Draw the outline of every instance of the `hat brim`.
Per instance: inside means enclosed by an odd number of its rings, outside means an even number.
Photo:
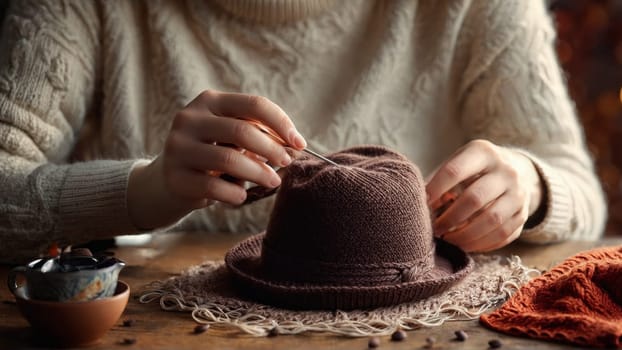
[[[420,300],[443,292],[465,277],[473,269],[473,261],[466,253],[457,247],[441,240],[436,240],[435,270],[431,275],[436,277],[425,280],[386,285],[362,286],[344,286],[295,283],[285,283],[273,281],[261,269],[261,255],[263,239],[266,233],[262,233],[251,237],[239,243],[226,254],[225,261],[239,292],[245,297],[270,305],[291,309],[323,309],[335,310],[368,309],[393,305]]]

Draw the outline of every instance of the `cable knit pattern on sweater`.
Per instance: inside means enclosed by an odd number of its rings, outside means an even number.
[[[202,0],[98,1],[68,0],[45,2],[25,0],[13,2],[6,19],[0,51],[0,237],[4,246],[0,261],[30,256],[52,241],[68,243],[136,231],[128,216],[125,199],[128,174],[137,160],[152,158],[160,152],[174,114],[206,88],[265,95],[287,111],[312,148],[325,153],[360,144],[382,144],[404,153],[427,174],[463,144],[475,138],[485,138],[528,154],[537,166],[548,188],[548,210],[543,222],[523,233],[524,240],[547,242],[571,238],[595,238],[601,233],[605,214],[604,201],[553,51],[554,31],[541,1],[432,1],[300,0],[297,7],[288,2],[249,0],[210,2]],[[258,231],[265,228],[272,202],[266,199],[237,210],[218,205],[193,213],[179,225],[213,231]]]

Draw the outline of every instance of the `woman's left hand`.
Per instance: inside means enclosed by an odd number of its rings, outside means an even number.
[[[435,235],[469,252],[482,252],[494,250],[503,247],[518,238],[528,217],[537,210],[542,199],[542,183],[540,177],[531,160],[521,153],[494,144],[484,140],[474,140],[462,147],[433,173],[426,187],[429,205],[433,211],[445,205],[446,209],[433,221]],[[451,199],[453,203],[445,203]],[[455,190],[461,187],[461,191]]]

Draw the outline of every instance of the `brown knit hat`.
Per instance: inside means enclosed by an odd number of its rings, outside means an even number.
[[[622,347],[622,246],[596,249],[584,252],[570,258],[543,275],[534,279],[524,286],[500,308],[491,314],[481,316],[480,321],[485,325],[495,330],[510,334],[593,347]]]
[[[224,260],[232,274],[241,294],[264,303],[294,309],[340,309],[371,308],[418,300],[442,292],[464,277],[472,269],[472,260],[460,249],[446,242],[434,240],[422,177],[416,166],[403,156],[386,148],[377,146],[363,146],[345,150],[329,157],[341,166],[330,165],[314,159],[299,159],[287,167],[266,232],[247,239],[229,251]]]

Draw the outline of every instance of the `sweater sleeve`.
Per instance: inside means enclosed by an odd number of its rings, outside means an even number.
[[[471,58],[466,69],[459,94],[461,123],[472,139],[480,138],[489,140],[499,145],[514,148],[526,155],[533,161],[546,187],[546,212],[542,221],[522,232],[521,239],[528,242],[544,243],[572,239],[597,239],[602,233],[606,216],[606,206],[602,189],[594,171],[592,161],[587,151],[582,128],[577,119],[574,106],[569,97],[554,50],[555,33],[549,16],[542,1],[516,1],[481,2],[482,8],[477,10],[477,24],[473,24],[475,38],[471,50]]]
[[[67,244],[134,231],[127,214],[125,196],[128,174],[135,161],[106,160],[69,164],[72,150],[93,100],[98,63],[98,39],[99,23],[97,6],[89,1],[14,1],[8,11],[0,45],[0,240],[4,246],[0,253],[0,261],[22,261],[34,257],[52,242]]]

